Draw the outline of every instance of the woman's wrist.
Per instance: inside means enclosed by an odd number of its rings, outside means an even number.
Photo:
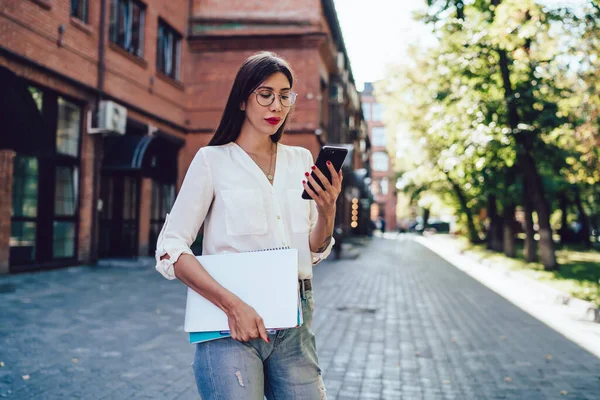
[[[222,296],[221,304],[221,308],[224,312],[228,316],[232,314],[239,306],[243,301],[238,297],[232,293],[228,291]]]
[[[319,214],[319,219],[321,219],[327,228],[327,232],[333,232],[333,229],[335,221],[336,208],[334,207],[333,209],[323,213],[324,214]]]

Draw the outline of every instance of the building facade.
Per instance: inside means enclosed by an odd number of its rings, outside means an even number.
[[[393,162],[394,158],[389,156],[387,143],[388,133],[383,118],[384,109],[382,104],[377,101],[374,91],[373,83],[367,81],[361,94],[361,99],[364,116],[367,122],[371,148],[370,160],[371,164],[371,190],[375,199],[371,207],[371,218],[382,231],[397,231],[397,220],[396,213],[397,201],[396,182]]]
[[[207,144],[219,120],[237,69],[245,58],[260,50],[274,51],[289,61],[296,74],[295,90],[300,94],[282,143],[307,147],[315,157],[323,144],[343,144],[354,149],[350,170],[360,169],[365,159],[367,132],[332,0],[282,1],[272,4],[255,1],[241,2],[199,0],[5,0],[0,5],[0,82],[5,89],[2,95],[0,157],[0,211],[4,217],[0,225],[0,272],[16,272],[96,262],[98,258],[152,255],[156,238],[196,150]],[[339,205],[337,225],[351,233],[352,214],[350,194],[361,184],[349,179]],[[122,126],[118,129],[97,129],[105,125]]]

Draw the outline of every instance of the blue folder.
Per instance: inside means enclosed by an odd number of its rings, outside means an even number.
[[[232,336],[227,332],[214,331],[210,332],[190,332],[189,336],[191,344],[195,344],[224,338]],[[298,326],[302,326],[303,320],[301,304],[299,300],[298,317]],[[277,330],[266,329],[269,334],[274,334]]]

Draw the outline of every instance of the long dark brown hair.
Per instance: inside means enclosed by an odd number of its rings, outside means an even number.
[[[242,125],[245,119],[245,112],[240,109],[241,104],[248,101],[251,93],[272,74],[279,72],[283,73],[288,79],[290,84],[291,89],[293,85],[293,73],[288,63],[284,60],[273,53],[269,52],[259,52],[246,59],[238,71],[232,86],[220,123],[208,145],[215,146],[229,143],[234,141],[239,137]],[[284,121],[277,131],[271,137],[272,142],[278,142],[282,137],[288,117]]]

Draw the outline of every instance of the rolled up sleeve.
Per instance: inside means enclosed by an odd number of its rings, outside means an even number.
[[[174,271],[174,265],[182,254],[194,255],[190,247],[195,240],[199,230],[206,217],[214,196],[214,190],[212,176],[206,157],[202,148],[196,154],[186,174],[182,185],[170,213],[166,215],[165,221],[157,240],[155,255],[156,264],[155,269],[168,279],[172,280],[176,278]],[[164,255],[168,255],[169,259],[160,260]]]

